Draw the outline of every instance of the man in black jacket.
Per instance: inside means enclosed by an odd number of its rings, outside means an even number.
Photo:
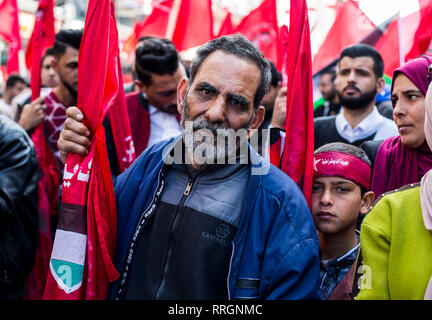
[[[37,157],[33,144],[27,134],[18,124],[4,116],[0,114],[0,299],[21,299],[25,292],[25,281],[33,267],[38,239],[38,185],[39,177]]]

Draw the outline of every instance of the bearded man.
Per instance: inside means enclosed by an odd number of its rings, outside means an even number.
[[[248,144],[248,138],[260,125],[264,116],[264,108],[260,104],[268,88],[270,80],[269,64],[259,50],[241,34],[215,39],[201,46],[191,64],[190,79],[183,78],[177,88],[177,105],[181,118],[182,134],[176,138],[156,143],[142,154],[131,167],[116,179],[115,188],[118,221],[115,265],[121,276],[111,287],[109,298],[116,299],[319,299],[319,266],[317,233],[306,202],[297,185],[286,175],[256,153]],[[87,128],[79,121],[84,117],[77,108],[70,108],[58,145],[64,161],[69,152],[84,154],[88,148]]]
[[[315,137],[315,150],[325,144],[333,142],[342,142],[351,144],[359,147],[363,142],[370,140],[384,140],[393,136],[398,135],[396,124],[391,120],[381,115],[377,109],[375,103],[376,95],[384,89],[385,83],[383,76],[384,64],[381,56],[373,47],[363,44],[357,44],[346,48],[341,52],[337,66],[337,73],[335,81],[336,92],[342,107],[342,112],[334,116],[322,117],[315,119],[314,123]]]

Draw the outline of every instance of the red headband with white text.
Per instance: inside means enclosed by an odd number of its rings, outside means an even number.
[[[367,190],[369,190],[371,175],[371,169],[369,165],[355,156],[340,152],[330,151],[332,152],[326,152],[320,153],[314,156],[314,177],[333,176],[338,176],[348,180],[350,180],[359,185]]]

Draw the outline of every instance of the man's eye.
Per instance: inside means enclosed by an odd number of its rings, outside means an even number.
[[[203,97],[207,98],[212,96],[214,92],[215,91],[210,88],[203,87],[198,90],[200,96]]]
[[[238,109],[247,109],[249,105],[248,106],[248,102],[243,99],[239,98],[231,98],[230,100],[230,104],[234,107]]]

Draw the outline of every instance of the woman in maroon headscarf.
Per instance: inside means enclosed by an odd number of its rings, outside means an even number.
[[[432,153],[426,142],[424,131],[425,107],[425,97],[428,86],[428,69],[432,62],[432,57],[427,56],[423,56],[409,61],[401,67],[395,70],[393,74],[391,93],[392,94],[393,116],[398,128],[399,136],[392,137],[384,141],[378,150],[374,166],[371,187],[377,197],[386,192],[392,190],[397,189],[405,185],[419,182],[422,177],[428,170],[432,168]]]

